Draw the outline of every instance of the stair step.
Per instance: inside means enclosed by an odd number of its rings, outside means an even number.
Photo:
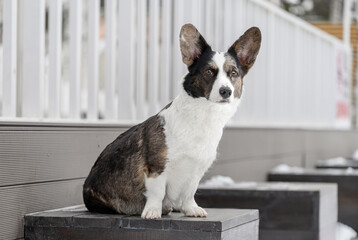
[[[260,215],[259,240],[284,240],[289,239],[293,240],[306,239],[310,239],[333,240],[335,235],[335,228],[337,221],[337,184],[313,184],[305,183],[301,184],[291,183],[272,183],[264,182],[262,183],[250,182],[238,183],[231,186],[221,187],[199,187],[195,197],[196,201],[200,206],[212,208],[238,208],[242,209],[249,208],[259,209]]]
[[[358,176],[358,170],[346,169],[347,170],[339,169],[305,169],[304,171],[292,173],[288,172],[279,172],[271,171],[268,176],[268,181],[301,182],[312,182],[319,183],[317,182],[337,183],[338,187],[338,221],[351,227],[356,231],[358,231]]]
[[[174,239],[235,239],[258,240],[258,233],[259,217],[258,210],[218,209],[206,209],[208,213],[208,217],[204,218],[194,218],[186,217],[181,213],[173,213],[156,220],[144,220],[137,216],[128,216],[116,214],[106,214],[90,213],[83,205],[72,207],[29,214],[25,215],[25,239],[33,240],[52,239],[66,240],[81,239],[91,240],[106,239],[119,239],[123,240],[144,239]]]
[[[339,158],[338,161],[335,159],[330,159],[318,161],[315,166],[318,169],[332,169],[330,168],[337,169],[345,169],[349,168],[358,169],[358,161],[353,159],[345,158]]]

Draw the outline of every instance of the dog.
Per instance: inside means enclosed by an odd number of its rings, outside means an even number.
[[[256,60],[261,44],[261,31],[256,27],[250,28],[237,40],[233,44],[226,53],[213,51],[201,34],[192,24],[185,24],[181,29],[179,38],[182,60],[189,70],[183,79],[181,91],[176,98],[157,114],[124,132],[105,148],[98,158],[85,181],[83,188],[83,200],[88,210],[101,213],[117,213],[129,215],[140,215],[145,219],[156,219],[174,210],[183,212],[185,216],[196,217],[207,217],[206,211],[197,205],[194,198],[199,182],[204,174],[216,158],[218,145],[222,135],[224,126],[234,114],[239,105],[243,90],[243,79]]]

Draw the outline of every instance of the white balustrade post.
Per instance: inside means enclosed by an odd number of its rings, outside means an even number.
[[[60,97],[61,69],[61,60],[62,38],[62,0],[55,0],[57,1],[50,0],[49,3],[49,92],[48,90],[49,96],[48,117],[53,118],[60,118]]]
[[[230,0],[225,0],[224,2],[223,0],[224,8],[223,6],[224,10],[223,25],[224,26],[222,30],[224,36],[223,37],[223,47],[222,51],[226,51],[226,49],[230,47],[229,45],[233,43],[232,34],[232,30],[237,23],[233,22],[232,15],[232,1]]]
[[[213,46],[216,51],[220,51],[221,47],[222,47],[223,31],[223,18],[222,14],[223,2],[222,0],[214,0],[214,14],[215,12],[214,24],[213,26],[215,30],[214,35],[214,42],[212,46]]]
[[[45,39],[45,0],[31,0],[33,1],[24,0],[23,19],[23,72],[22,95],[22,117],[30,117],[43,118],[44,98],[44,61]]]
[[[2,116],[7,117],[16,117],[17,93],[17,4],[17,0],[4,0],[3,11],[4,9],[3,30],[3,97]]]
[[[268,99],[267,109],[268,107],[267,116],[267,120],[272,123],[275,119],[275,70],[275,63],[273,59],[275,55],[275,48],[276,44],[275,43],[276,41],[275,34],[271,34],[276,32],[276,20],[275,22],[276,17],[273,13],[269,13],[268,18],[268,30],[267,32],[271,33],[267,38],[268,58],[269,56],[270,61],[267,62],[268,66],[268,70],[267,79],[264,80],[267,81],[268,88],[267,91]]]
[[[137,38],[136,36],[137,41],[137,45],[136,54],[137,58],[136,71],[136,98],[137,120],[143,120],[146,116],[146,86],[147,88],[146,79],[146,75],[147,67],[146,69],[147,52],[146,54],[147,46],[146,47],[147,39],[147,2],[142,0],[137,0]]]
[[[185,71],[186,67],[184,67],[184,65],[182,61],[182,57],[180,51],[179,37],[180,31],[181,28],[184,23],[184,10],[183,1],[181,0],[175,0],[173,1],[175,12],[174,11],[173,24],[173,49],[172,47],[173,55],[173,62],[172,69],[173,73],[172,78],[172,95],[175,97],[179,92],[181,81],[181,79],[180,79],[183,75]]]
[[[82,38],[82,0],[70,0],[69,21],[69,72],[70,94],[70,118],[76,119],[80,118],[81,104],[81,60]]]
[[[105,0],[105,23],[106,29],[105,35],[106,39],[105,56],[105,62],[106,60],[105,69],[106,74],[105,77],[105,119],[116,119],[115,97],[115,93],[116,65],[116,20],[117,0]]]
[[[206,0],[204,1],[205,5],[205,36],[207,41],[212,45],[214,37],[213,26],[213,24],[214,18],[212,17],[214,12],[214,4],[213,0]]]
[[[149,3],[149,44],[148,67],[148,73],[149,77],[148,86],[149,113],[151,115],[156,114],[158,110],[159,80],[159,10],[160,4],[159,0],[150,0]]]
[[[117,66],[118,105],[118,118],[125,120],[131,120],[135,118],[136,108],[134,102],[134,85],[135,77],[134,79],[135,43],[135,11],[136,1],[119,0],[118,25],[118,50],[117,55],[118,59]]]
[[[99,40],[99,13],[100,9],[99,8],[100,4],[99,0],[89,0],[88,11],[88,73],[87,92],[88,90],[87,98],[88,96],[87,103],[88,101],[87,118],[90,119],[97,119],[98,117],[98,70],[99,64],[98,66],[99,46],[98,44]]]
[[[161,102],[164,107],[168,103],[170,96],[170,84],[172,81],[172,77],[171,73],[172,69],[171,67],[172,63],[171,55],[172,51],[171,36],[171,32],[172,26],[171,28],[172,18],[171,14],[172,6],[172,1],[162,1],[162,26],[161,35],[162,39],[161,44],[161,67],[162,65],[161,72]]]

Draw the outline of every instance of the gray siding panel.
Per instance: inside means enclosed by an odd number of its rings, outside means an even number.
[[[304,136],[305,156],[306,166],[312,168],[313,168],[317,160],[341,156],[347,157],[351,156],[354,150],[358,149],[358,131],[357,130],[353,131],[306,131]]]
[[[269,128],[265,129],[259,128],[226,128],[218,149],[218,157],[214,164],[204,177],[206,179],[214,175],[222,175],[229,176],[238,181],[262,181],[266,179],[267,171],[279,164],[285,164],[312,168],[317,160],[341,156],[351,156],[354,150],[358,149],[358,130],[347,131],[339,130],[315,130],[293,129],[277,129]]]
[[[82,204],[82,185],[84,180],[99,154],[107,144],[111,142],[127,128],[99,127],[91,126],[87,127],[59,126],[0,126],[0,239],[15,239],[23,237],[23,214],[77,204]]]
[[[63,181],[35,184],[7,187],[0,188],[0,239],[10,239],[23,238],[23,218],[24,214],[68,206],[73,205],[82,204],[82,186],[85,179],[76,179],[78,180]]]
[[[0,187],[5,186],[47,181],[85,177],[88,173],[96,158],[106,145],[115,139],[121,131],[116,130],[110,131],[94,131],[88,128],[85,132],[76,130],[70,131],[63,130],[51,131],[0,131]]]
[[[220,159],[228,160],[236,159],[234,160],[245,159],[251,157],[259,157],[282,154],[300,153],[303,148],[303,132],[295,129],[255,129],[233,128],[226,128],[219,146],[219,155]]]

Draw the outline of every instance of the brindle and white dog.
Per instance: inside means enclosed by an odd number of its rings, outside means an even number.
[[[254,63],[260,48],[261,40],[261,34],[259,29],[255,27],[249,29],[230,47],[226,53],[213,51],[203,37],[193,25],[187,24],[182,27],[180,34],[180,46],[183,62],[188,66],[188,72],[184,78],[180,94],[160,112],[142,123],[131,128],[122,134],[104,149],[93,166],[84,184],[83,191],[84,202],[89,211],[105,213],[114,212],[130,215],[137,215],[141,214],[142,218],[160,218],[162,214],[167,214],[174,209],[183,212],[186,216],[203,217],[207,215],[206,211],[197,205],[194,199],[194,195],[201,178],[216,158],[218,145],[222,135],[224,126],[234,114],[239,105],[243,89],[243,78]]]

